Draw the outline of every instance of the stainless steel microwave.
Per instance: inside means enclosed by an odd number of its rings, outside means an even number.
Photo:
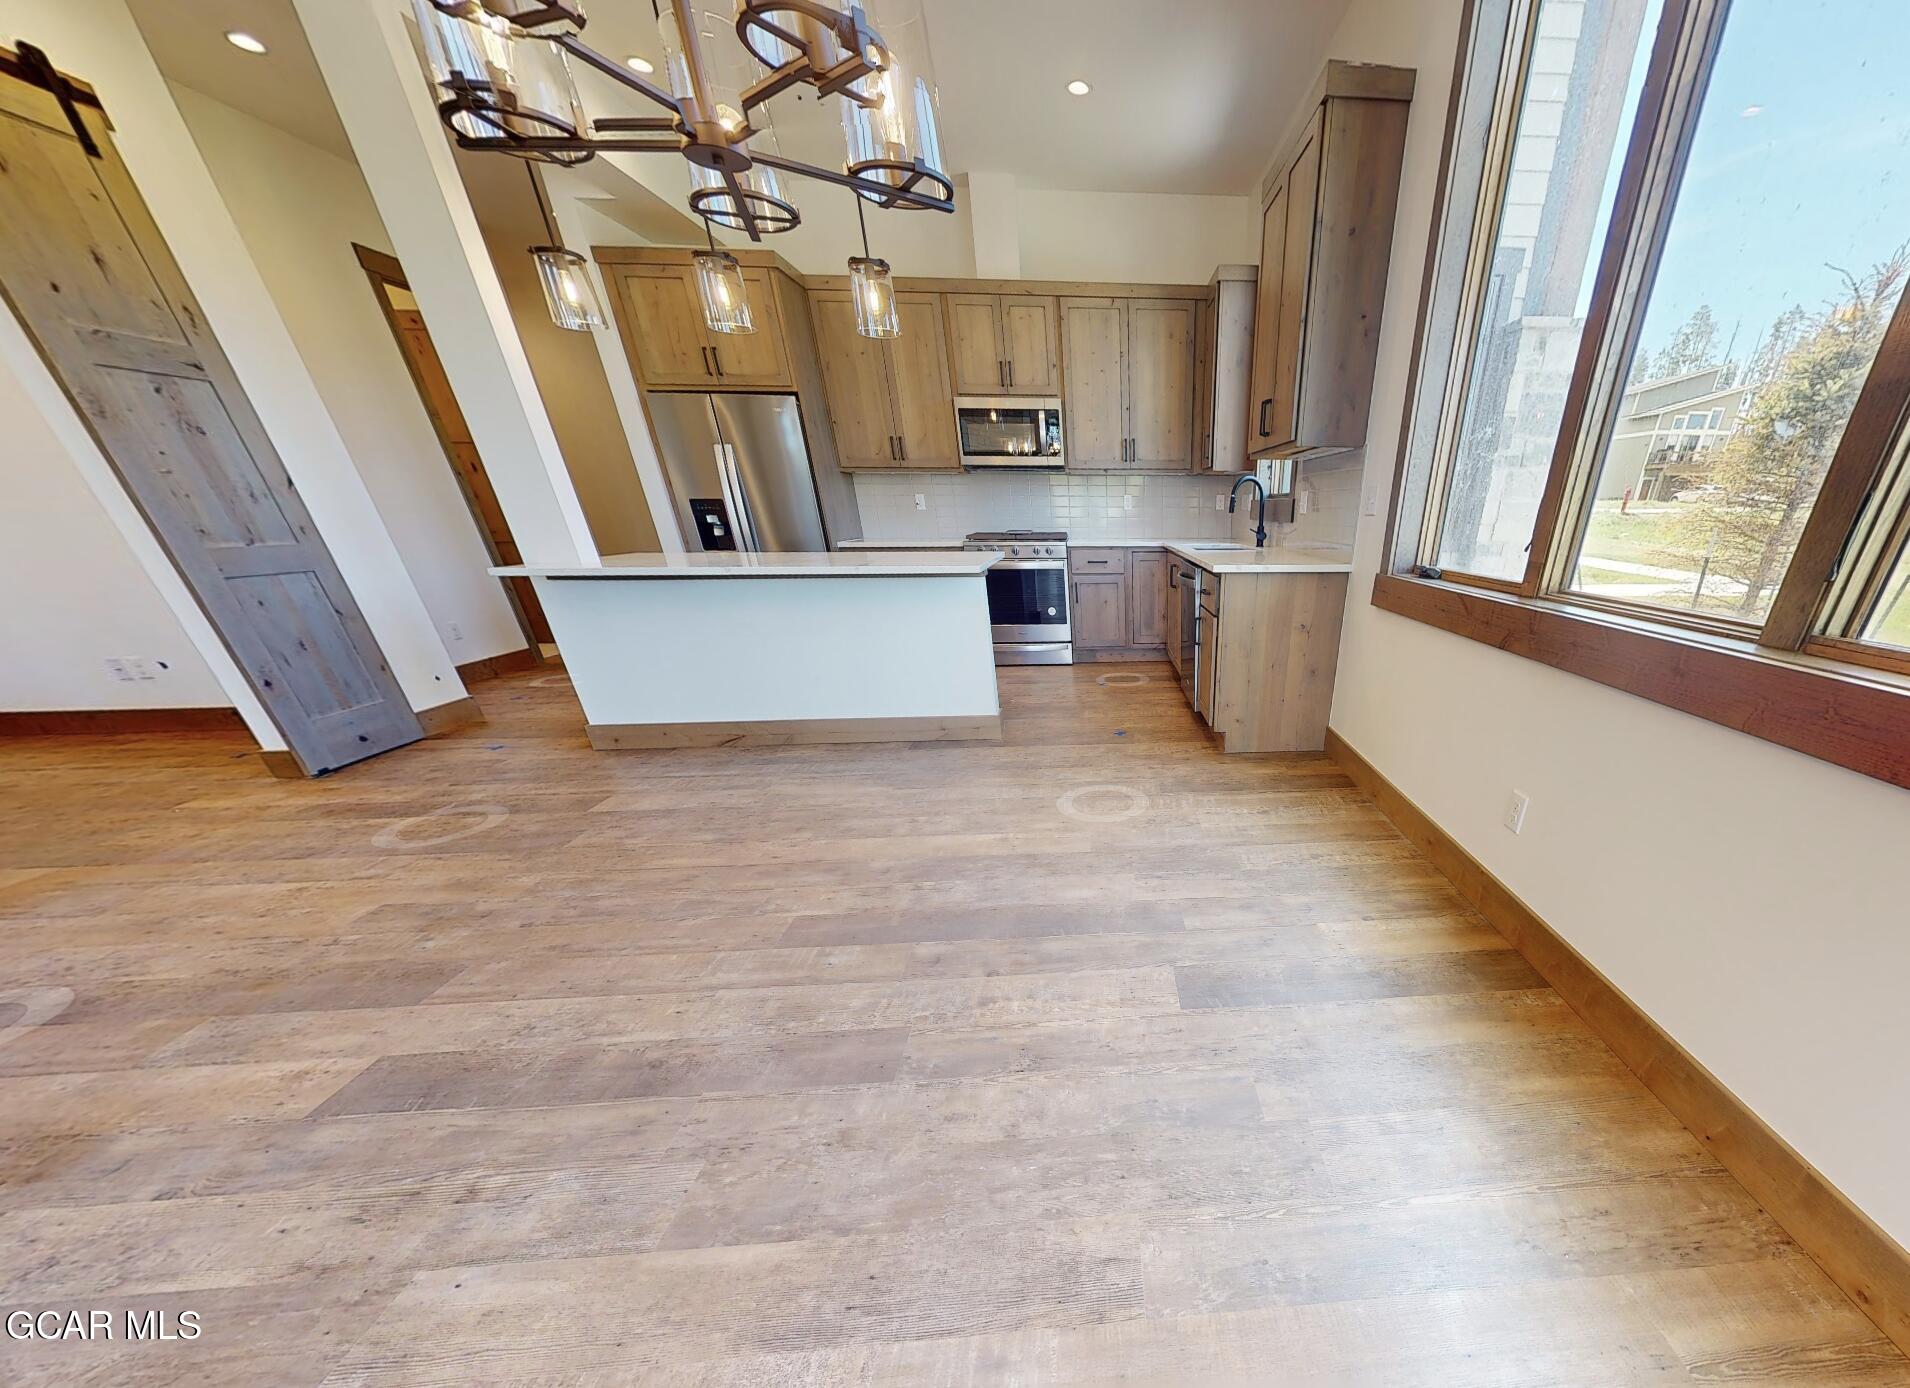
[[[1013,468],[1059,470],[1065,466],[1061,401],[1057,398],[1005,397],[959,397],[954,400],[961,465],[965,468]]]

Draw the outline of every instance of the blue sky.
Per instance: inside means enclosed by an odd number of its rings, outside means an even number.
[[[1710,303],[1719,323],[1721,345],[1740,324],[1735,356],[1743,361],[1759,334],[1792,303],[1814,310],[1838,293],[1841,281],[1827,263],[1862,273],[1910,238],[1910,3],[1904,0],[1734,0],[1645,324],[1643,348],[1659,349],[1700,303]]]

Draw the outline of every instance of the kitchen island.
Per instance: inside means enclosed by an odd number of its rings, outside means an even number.
[[[857,551],[852,553],[648,553],[607,556],[596,565],[515,565],[492,568],[495,576],[529,578],[537,590],[585,715],[590,741],[598,750],[934,740],[999,740],[1000,718],[984,573],[999,557],[990,553]]]

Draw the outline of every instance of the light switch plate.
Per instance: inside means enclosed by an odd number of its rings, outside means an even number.
[[[927,508],[926,498],[925,494],[918,493],[914,495],[914,506],[917,511],[925,511]]]

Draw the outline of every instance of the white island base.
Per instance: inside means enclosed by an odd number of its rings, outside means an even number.
[[[644,554],[607,557],[599,567],[507,566],[491,572],[532,579],[585,714],[590,742],[600,750],[939,740],[1000,740],[1000,711],[983,574],[996,555],[881,553],[852,554]]]

